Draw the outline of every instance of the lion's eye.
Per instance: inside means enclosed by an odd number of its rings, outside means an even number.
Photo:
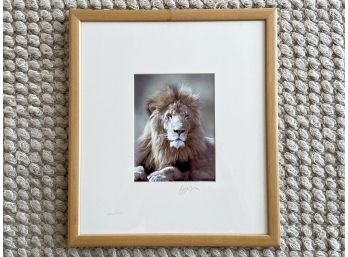
[[[190,116],[187,114],[185,114],[185,118],[188,118]]]
[[[172,114],[167,114],[167,118],[170,119],[172,118]]]

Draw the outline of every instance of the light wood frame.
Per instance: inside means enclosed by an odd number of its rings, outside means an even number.
[[[68,200],[68,244],[72,247],[95,247],[160,246],[224,246],[257,247],[279,246],[280,242],[279,199],[278,173],[277,118],[276,58],[276,9],[270,8],[258,9],[210,10],[155,10],[151,11],[145,10],[134,11],[126,10],[70,10],[69,50],[70,54],[69,67],[70,82],[69,93],[69,167]],[[80,160],[80,87],[81,78],[80,69],[80,23],[86,21],[90,22],[155,21],[161,22],[190,21],[235,21],[237,20],[261,20],[265,22],[265,57],[266,77],[265,81],[266,99],[266,135],[267,181],[267,221],[268,233],[251,235],[235,234],[136,234],[84,235],[80,233],[79,222],[80,208],[79,204],[80,192],[79,182]]]

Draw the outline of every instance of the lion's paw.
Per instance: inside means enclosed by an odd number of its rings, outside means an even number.
[[[147,176],[147,178],[150,182],[173,181],[173,177],[172,174],[169,174],[160,170],[161,171],[156,171],[151,173],[151,174]]]
[[[135,166],[134,173],[134,181],[147,181],[147,174],[146,174],[144,169],[143,166],[137,166],[136,168]]]

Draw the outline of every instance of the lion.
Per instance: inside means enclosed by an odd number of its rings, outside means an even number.
[[[146,107],[148,115],[148,119],[142,135],[137,141],[135,160],[134,180],[155,182],[160,181],[215,181],[215,148],[213,139],[205,136],[201,124],[199,109],[200,106],[199,97],[188,90],[174,86],[170,86],[155,93],[147,102]]]

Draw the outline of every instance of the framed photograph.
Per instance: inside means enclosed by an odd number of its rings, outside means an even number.
[[[73,247],[184,246],[225,246],[258,247],[280,246],[277,137],[276,42],[276,9],[199,10],[148,10],[144,11],[106,10],[70,10],[69,151],[68,244]]]

